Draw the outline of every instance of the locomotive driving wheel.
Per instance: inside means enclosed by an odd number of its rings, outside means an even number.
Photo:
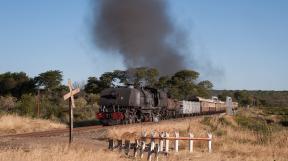
[[[123,124],[131,124],[136,122],[136,112],[133,110],[126,110],[125,114],[124,112],[124,117],[125,117],[123,121],[122,120]]]

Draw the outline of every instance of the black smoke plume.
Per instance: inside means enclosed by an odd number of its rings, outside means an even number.
[[[115,53],[119,53],[123,56],[125,65],[129,68],[133,68],[143,66],[157,68],[161,74],[171,74],[186,67],[183,54],[179,51],[185,46],[186,34],[178,30],[175,26],[167,11],[167,0],[95,0],[91,2],[94,6],[93,11],[93,40],[97,46],[105,51]]]

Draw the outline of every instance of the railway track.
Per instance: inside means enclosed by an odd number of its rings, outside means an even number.
[[[46,131],[36,132],[24,133],[20,134],[16,134],[6,135],[0,136],[0,138],[15,137],[47,137],[61,135],[66,134],[64,133],[68,134],[69,130],[69,128],[64,128],[66,129],[58,129]],[[142,123],[124,124],[109,126],[105,126],[99,125],[95,126],[79,127],[73,129],[73,132],[80,132],[92,130],[103,128],[120,127],[124,127],[128,125],[150,125],[154,123],[152,122],[142,122]],[[168,120],[175,120],[192,119],[196,119],[196,118],[219,115],[220,116],[224,114],[225,113],[215,113],[217,114],[203,115],[196,116],[190,117],[186,117],[170,119]],[[161,121],[165,121],[167,120],[163,120]]]
[[[0,136],[0,138],[9,137],[44,137],[55,136],[67,133],[68,135],[69,129],[70,128],[67,128],[63,129],[58,129],[46,131],[36,132],[25,133],[19,134],[6,135]],[[97,126],[93,126],[81,127],[75,128],[74,127],[73,132],[79,132],[91,130],[96,129],[102,128],[104,126],[99,125]]]

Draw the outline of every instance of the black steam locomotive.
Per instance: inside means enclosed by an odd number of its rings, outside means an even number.
[[[161,116],[161,112],[167,105],[167,97],[166,93],[153,88],[147,88],[149,87],[141,88],[135,88],[132,86],[127,86],[129,87],[109,88],[105,89],[101,92],[100,97],[100,110],[97,114],[97,118],[104,124],[108,125],[115,124],[128,123],[132,123],[146,121],[155,121],[155,122],[159,121]]]
[[[207,114],[219,112],[225,112],[226,108],[226,104],[221,101],[213,99],[205,99],[197,97],[190,101],[180,101],[168,98],[166,93],[162,91],[152,88],[145,87],[139,88],[134,88],[132,85],[127,87],[109,88],[103,90],[100,94],[100,111],[96,114],[96,118],[101,121],[104,125],[127,124],[138,122],[158,122],[159,120],[173,118],[180,116],[189,116],[194,115]],[[232,107],[237,108],[238,104],[234,102]]]

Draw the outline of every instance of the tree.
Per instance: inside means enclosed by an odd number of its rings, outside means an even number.
[[[163,76],[159,78],[158,82],[156,83],[156,87],[166,91],[168,91],[168,95],[173,98],[189,100],[191,97],[196,96],[206,97],[210,97],[210,91],[213,87],[213,85],[210,81],[206,80],[196,83],[199,76],[199,73],[195,71],[191,70],[182,70],[178,72],[177,72],[171,77],[167,76]]]
[[[205,80],[200,82],[199,81],[198,86],[203,88],[206,89],[211,90],[213,88],[213,84],[208,80]]]
[[[127,85],[128,83],[128,78],[127,71],[119,70],[114,70],[113,72],[114,82],[113,82],[115,86],[118,82],[120,84]]]
[[[140,67],[138,68],[131,68],[126,71],[127,74],[127,78],[128,82],[134,84],[134,86],[138,87],[143,86],[155,87],[159,75],[159,71],[155,68]]]
[[[191,70],[182,70],[178,72],[174,74],[175,75],[171,78],[173,79],[173,78],[175,79],[176,78],[183,81],[187,82],[194,83],[194,81],[198,79],[199,75],[199,73],[195,71]]]
[[[49,70],[49,71],[39,74],[39,76],[35,77],[35,81],[38,87],[43,86],[46,90],[51,91],[55,89],[61,85],[61,81],[64,79],[62,79],[63,77],[62,72],[58,70]]]
[[[89,77],[87,83],[84,88],[85,92],[89,93],[93,93],[95,94],[100,93],[103,89],[111,87],[113,87],[117,86],[117,83],[127,84],[127,80],[126,71],[116,70],[112,72],[106,72],[101,75],[99,79],[98,79],[95,77]]]
[[[168,90],[169,86],[169,82],[171,79],[171,77],[169,76],[162,76],[158,79],[158,83],[157,81],[156,86],[157,88],[166,91],[164,90]]]
[[[99,80],[95,77],[89,77],[87,83],[84,88],[85,92],[89,93],[93,93],[96,94],[102,92],[100,91],[106,87],[106,86],[105,84],[103,88],[101,81]]]
[[[174,74],[169,82],[170,86],[168,94],[169,93],[173,98],[182,99],[186,99],[186,100],[193,96],[198,95],[198,88],[196,84],[195,83],[198,77],[199,77],[199,73],[195,71],[191,70],[182,70]]]
[[[108,88],[114,86],[113,81],[115,80],[115,76],[113,72],[105,72],[105,73],[101,75],[100,79],[101,83],[100,81],[102,87],[104,88]]]
[[[226,91],[226,90],[222,92],[218,95],[218,99],[222,101],[226,101],[226,98],[229,97],[231,97],[234,101],[234,93],[231,91]]]
[[[234,96],[236,99],[240,104],[240,105],[244,106],[251,105],[252,103],[252,97],[246,92],[248,91],[238,91],[234,93]]]
[[[34,91],[35,85],[34,81],[25,74],[27,73],[22,72],[16,73],[18,72],[13,73],[9,72],[5,72],[7,73],[0,74],[0,95],[12,95],[12,96],[20,98],[23,94],[28,93],[30,93]]]
[[[206,80],[199,82],[198,85],[198,95],[201,97],[210,97],[211,95],[210,91],[212,90],[213,86],[213,85],[210,81]]]

